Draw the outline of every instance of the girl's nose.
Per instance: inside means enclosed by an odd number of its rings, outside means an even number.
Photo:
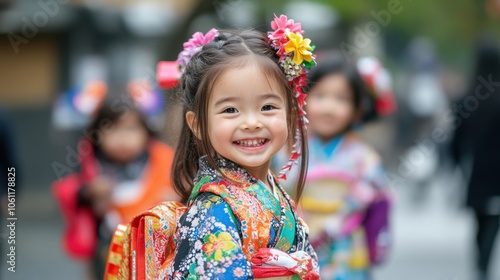
[[[244,130],[253,130],[262,128],[263,125],[262,124],[258,117],[254,114],[249,114],[245,115],[244,119],[241,125],[241,128]]]

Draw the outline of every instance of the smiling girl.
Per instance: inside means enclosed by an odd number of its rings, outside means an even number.
[[[199,33],[186,43],[178,61],[183,72],[180,82],[183,97],[184,115],[183,128],[173,166],[175,188],[188,207],[177,223],[176,248],[172,263],[166,268],[171,279],[248,279],[278,276],[291,277],[295,275],[305,279],[318,279],[318,269],[316,255],[308,240],[306,226],[296,215],[294,203],[269,170],[271,158],[288,142],[304,135],[302,113],[303,100],[294,96],[304,97],[301,88],[305,81],[305,73],[314,63],[309,40],[302,38],[300,25],[282,16],[272,22],[273,31],[267,36],[254,30],[232,31],[217,31],[213,29],[205,36]],[[306,142],[300,142],[302,158],[307,159]],[[300,171],[302,179],[305,174],[304,163]],[[303,187],[303,179],[297,186],[300,191]],[[293,75],[289,68],[298,69]],[[204,42],[196,46],[195,40]]]

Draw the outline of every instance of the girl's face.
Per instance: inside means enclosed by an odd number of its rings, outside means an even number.
[[[285,94],[275,79],[267,77],[259,66],[251,62],[240,68],[235,68],[224,71],[218,78],[213,88],[208,106],[208,127],[209,139],[217,154],[236,163],[261,180],[267,175],[271,159],[286,143],[288,135]]]
[[[345,75],[335,73],[321,78],[317,84],[310,91],[306,100],[307,104],[306,109],[307,113],[307,117],[310,121],[309,126],[313,133],[320,137],[322,140],[327,141],[343,132],[349,125],[353,123],[355,119],[354,94]]]
[[[110,159],[120,163],[125,164],[135,159],[146,149],[148,138],[148,133],[141,121],[138,112],[128,111],[114,122],[112,128],[105,131],[102,138],[101,147],[102,152]]]

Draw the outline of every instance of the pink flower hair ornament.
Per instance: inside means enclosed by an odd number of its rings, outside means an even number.
[[[276,52],[279,57],[279,66],[282,68],[297,101],[299,109],[299,118],[297,126],[304,129],[307,123],[306,113],[303,108],[305,105],[305,94],[302,89],[306,84],[307,79],[306,75],[312,66],[316,65],[314,52],[315,46],[311,44],[311,40],[303,37],[304,32],[301,28],[301,24],[289,19],[284,15],[276,16],[271,23],[271,30],[267,34],[267,38],[270,45]],[[165,87],[170,88],[174,87],[191,58],[203,48],[203,46],[211,42],[219,33],[214,27],[205,34],[198,32],[193,34],[192,38],[183,44],[184,49],[179,53],[177,61],[177,68],[180,72],[174,69],[172,62],[160,62],[158,65],[158,71],[157,76],[159,84]],[[293,165],[297,164],[301,154],[300,146],[302,141],[299,128],[297,129],[292,153],[289,161],[281,170],[279,174],[280,179],[286,180],[286,175]]]
[[[193,34],[192,38],[183,44],[184,50],[179,53],[177,61],[180,70],[183,72],[187,64],[195,54],[201,51],[202,47],[212,41],[219,33],[215,28],[211,28],[204,36],[202,32],[197,32]]]
[[[268,32],[268,40],[270,44],[276,51],[279,57],[280,65],[284,72],[291,88],[293,89],[299,108],[299,114],[298,127],[305,128],[308,121],[304,110],[306,94],[303,92],[303,88],[306,84],[307,79],[306,75],[312,66],[316,65],[314,52],[315,46],[311,44],[311,40],[303,37],[304,32],[301,28],[301,23],[295,23],[293,19],[289,19],[284,14],[277,18],[276,14],[274,19],[271,23],[271,27],[273,31]],[[295,136],[295,141],[290,159],[286,165],[281,170],[279,174],[280,179],[286,180],[286,175],[298,161],[301,155],[300,144],[302,140],[298,129]]]

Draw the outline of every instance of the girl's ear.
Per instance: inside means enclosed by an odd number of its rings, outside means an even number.
[[[195,136],[197,138],[200,140],[201,140],[201,136],[199,131],[198,122],[195,113],[192,111],[188,111],[186,114],[186,120],[189,127],[192,132]]]

